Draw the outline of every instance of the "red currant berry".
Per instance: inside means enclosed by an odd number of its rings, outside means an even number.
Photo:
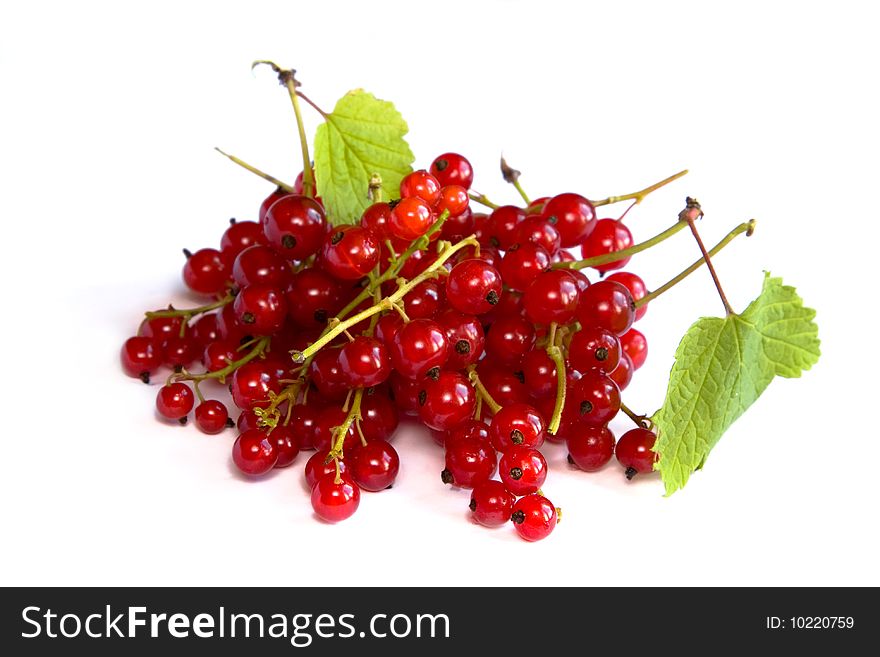
[[[620,393],[617,385],[608,375],[596,370],[587,372],[571,386],[567,393],[571,398],[571,402],[577,410],[582,422],[594,426],[602,426],[611,421],[617,414],[620,408]]]
[[[545,427],[543,418],[535,408],[522,402],[505,406],[495,414],[490,427],[490,438],[494,448],[503,453],[516,446],[531,447],[539,447],[543,444],[545,436]]]
[[[198,356],[199,349],[194,339],[189,336],[174,336],[167,339],[162,346],[163,360],[163,364],[172,369],[179,369],[189,366]]]
[[[438,280],[428,279],[415,286],[404,298],[404,310],[408,317],[412,319],[426,318],[431,319],[438,313],[444,301],[444,288]]]
[[[315,428],[321,408],[313,403],[310,399],[308,404],[303,404],[295,405],[292,410],[288,426],[295,436],[298,449],[300,450],[315,449],[314,436]]]
[[[417,239],[426,233],[436,219],[429,203],[417,197],[404,198],[392,209],[389,224],[392,234],[399,239],[409,241]]]
[[[183,420],[193,408],[195,398],[193,392],[185,383],[179,382],[175,382],[161,387],[158,392],[156,402],[156,406],[159,414],[168,419],[175,420]]]
[[[492,446],[481,440],[473,438],[463,438],[446,445],[445,468],[441,473],[441,480],[446,484],[450,484],[463,488],[473,488],[477,485],[490,479],[494,474],[497,468],[497,455]]]
[[[246,331],[237,320],[233,304],[226,304],[217,316],[217,327],[220,335],[220,339],[234,344],[233,347],[236,348],[243,342],[246,335]]]
[[[423,423],[429,427],[441,431],[446,431],[453,428],[473,416],[476,403],[476,394],[467,377],[457,372],[449,371],[441,371],[436,378],[428,378],[419,393],[419,415]]]
[[[243,409],[249,409],[255,407],[267,407],[270,402],[270,393],[275,394],[280,392],[281,386],[273,368],[264,361],[252,361],[238,367],[234,372],[231,383],[232,398],[237,407]]]
[[[490,327],[486,340],[486,349],[488,355],[503,365],[518,365],[526,354],[533,348],[536,338],[533,324],[520,315],[500,316]]]
[[[390,312],[381,316],[376,325],[374,333],[376,338],[383,342],[389,350],[395,337],[404,324],[400,314],[396,312]]]
[[[581,426],[576,432],[568,436],[566,441],[569,452],[569,461],[582,470],[589,472],[598,471],[610,461],[614,452],[615,441],[614,436],[607,426]]]
[[[169,317],[160,316],[149,319],[144,319],[138,329],[138,336],[142,337],[153,338],[156,345],[160,345],[167,341],[168,339],[179,335],[183,321],[181,317]]]
[[[560,235],[562,248],[571,248],[581,243],[593,232],[596,222],[595,208],[585,197],[573,193],[564,193],[551,198],[544,206],[541,216],[549,223],[555,227]]]
[[[549,268],[551,263],[549,254],[542,246],[529,242],[518,245],[514,244],[506,253],[501,261],[500,272],[504,283],[512,289],[522,291],[526,289],[538,276]]]
[[[609,375],[612,380],[617,384],[619,390],[622,391],[627,388],[632,379],[634,368],[631,358],[623,351],[620,356],[620,360],[617,366]]]
[[[418,198],[426,202],[429,206],[433,206],[440,198],[441,194],[441,186],[437,179],[425,170],[416,170],[406,175],[402,180],[400,184],[400,193],[401,199],[414,198]]]
[[[455,153],[446,153],[437,157],[431,165],[430,172],[442,186],[454,185],[459,185],[468,190],[473,182],[473,170],[469,161],[462,155]]]
[[[450,217],[455,217],[460,215],[468,209],[469,205],[469,199],[467,190],[459,185],[450,185],[442,188],[438,198],[434,206],[434,210],[438,215],[447,210]]]
[[[645,336],[638,330],[632,328],[620,337],[621,348],[631,359],[634,370],[638,370],[646,361],[648,350],[648,345]]]
[[[419,393],[421,390],[421,381],[417,381],[403,376],[394,370],[389,380],[390,384],[390,393],[396,407],[403,413],[413,416],[417,416],[419,407],[418,400]]]
[[[376,267],[379,260],[379,242],[372,232],[359,226],[339,226],[334,229],[326,236],[321,253],[321,266],[334,277],[341,280],[356,280],[365,276]]]
[[[303,260],[315,254],[322,244],[326,231],[326,222],[323,209],[312,199],[305,196],[288,195],[275,202],[269,209],[262,222],[262,227],[269,244],[288,260]]]
[[[511,404],[524,403],[528,401],[529,397],[527,390],[524,384],[524,377],[521,372],[515,371],[510,367],[505,367],[490,363],[488,359],[484,359],[478,367],[479,377],[484,386],[495,401],[502,406],[505,407]],[[483,406],[484,413],[488,411],[487,406]]]
[[[354,481],[361,489],[373,492],[377,492],[391,487],[396,479],[400,466],[399,455],[392,445],[383,440],[375,440],[363,445],[356,446],[351,452],[349,474]]]
[[[260,283],[283,289],[289,280],[290,276],[290,269],[287,262],[270,247],[262,245],[254,245],[243,250],[235,259],[232,272],[233,280],[240,289],[250,285]]]
[[[489,436],[489,426],[481,420],[470,419],[464,421],[452,429],[444,433],[442,444],[446,445],[450,445],[460,439],[474,439],[485,442],[487,444],[491,444]]]
[[[517,497],[531,494],[537,492],[543,484],[547,475],[547,462],[539,450],[528,447],[513,447],[501,456],[499,464],[499,473],[502,481],[510,492]]]
[[[290,284],[287,288],[286,294],[288,313],[294,323],[303,328],[323,328],[329,319],[334,316],[342,309],[344,301],[342,285],[326,273],[318,269],[308,267],[293,275]]]
[[[518,535],[528,541],[537,541],[546,538],[554,529],[558,520],[557,510],[550,501],[538,494],[532,494],[521,498],[515,503],[511,517]]]
[[[349,518],[358,509],[360,498],[360,491],[356,483],[346,474],[338,475],[331,473],[318,480],[312,490],[311,501],[313,509],[320,518],[328,522],[335,523]]]
[[[632,235],[628,228],[621,222],[615,219],[603,219],[596,222],[594,230],[581,245],[582,255],[584,259],[605,255],[631,247],[633,243]],[[630,261],[630,255],[621,259],[606,263],[592,266],[601,273],[623,268]]]
[[[479,361],[484,351],[485,345],[485,340],[483,328],[476,316],[462,313],[450,308],[438,316],[436,320],[446,332],[448,347],[448,355],[446,367],[455,370],[462,369]]]
[[[242,473],[253,476],[258,476],[266,473],[274,467],[278,458],[276,447],[269,438],[266,431],[262,429],[251,429],[238,436],[232,448],[232,461]]]
[[[201,349],[220,338],[220,333],[218,323],[218,316],[215,312],[214,314],[203,314],[191,325],[190,330],[193,338],[197,346]]]
[[[359,422],[361,430],[365,439],[370,442],[381,440],[390,440],[399,424],[399,415],[396,407],[387,394],[385,388],[369,388],[364,391],[361,404],[361,412],[362,418]]]
[[[350,389],[339,362],[339,349],[331,348],[324,348],[317,353],[313,359],[309,369],[309,377],[324,398],[331,401],[342,400]]]
[[[529,216],[519,224],[516,234],[516,242],[520,244],[531,243],[538,245],[544,248],[548,254],[553,255],[560,249],[560,236],[555,227],[540,216]]]
[[[555,364],[544,349],[534,349],[525,355],[520,366],[524,376],[524,382],[530,396],[539,399],[555,397],[557,386],[557,374]]]
[[[294,435],[292,427],[279,423],[276,427],[267,432],[267,438],[274,447],[277,457],[274,467],[279,468],[287,467],[294,462],[299,450],[296,436]]]
[[[628,272],[617,272],[607,277],[607,280],[618,282],[628,289],[634,301],[637,302],[648,294],[647,288],[643,280],[635,274]],[[643,317],[647,311],[648,303],[637,308],[635,314],[635,322]]]
[[[391,368],[390,359],[385,345],[380,341],[372,337],[360,336],[342,346],[338,356],[341,373],[351,388],[363,388],[378,385],[384,382],[390,374]]]
[[[573,274],[564,270],[551,270],[538,275],[523,294],[523,303],[526,315],[535,324],[548,324],[555,321],[559,325],[570,323],[574,319],[576,311],[579,305],[579,291],[577,280]]]
[[[393,238],[390,226],[391,207],[388,203],[382,202],[377,202],[368,207],[363,213],[360,224],[364,228],[369,230],[374,233],[380,241]]]
[[[241,289],[234,302],[233,306],[238,323],[251,335],[260,336],[270,335],[278,331],[284,323],[288,310],[286,298],[279,289],[263,284],[253,284]]]
[[[231,426],[228,411],[225,405],[221,402],[217,400],[206,400],[195,407],[195,418],[196,424],[201,431],[207,434],[216,434]]]
[[[160,368],[162,351],[158,342],[151,337],[130,337],[123,345],[121,352],[121,361],[123,369],[127,375],[141,379],[144,383],[149,383],[150,377]]]
[[[390,351],[391,362],[394,369],[402,375],[414,380],[421,380],[431,369],[444,366],[448,355],[448,344],[445,332],[441,326],[432,320],[424,319],[415,319],[404,325],[396,335]]]
[[[334,447],[339,435],[337,429],[343,425],[348,413],[338,406],[328,406],[319,413],[315,426],[314,437],[314,443],[317,450],[328,450]],[[343,441],[343,452],[352,449],[359,441],[354,424],[352,422]]]
[[[192,253],[186,252],[187,259],[183,269],[183,280],[192,291],[202,294],[209,295],[220,293],[225,289],[229,274],[220,252],[215,249],[206,248]]]
[[[622,435],[617,443],[616,452],[617,459],[626,470],[627,479],[631,479],[637,474],[652,472],[658,456],[653,450],[656,438],[654,433],[646,429],[637,428],[629,431]]]
[[[502,526],[509,521],[514,507],[515,497],[505,487],[503,483],[495,480],[489,480],[476,485],[473,490],[469,506],[475,521],[481,525],[492,528]]]
[[[523,209],[508,204],[495,209],[490,216],[488,222],[489,241],[491,245],[505,251],[516,243],[518,227],[527,218]]]
[[[327,462],[329,454],[329,450],[318,450],[309,458],[305,466],[305,476],[306,482],[310,490],[314,487],[318,480],[327,475],[333,475],[335,478],[337,462],[332,459]],[[347,473],[349,464],[346,460],[340,460],[338,463],[340,473]]]
[[[586,326],[573,335],[568,348],[568,358],[571,365],[574,369],[582,373],[593,369],[597,369],[609,373],[616,368],[620,359],[621,346],[618,337],[605,329],[593,326]]]
[[[502,278],[498,271],[491,265],[481,259],[473,259],[463,261],[454,266],[446,280],[446,296],[450,306],[462,313],[468,313],[477,315],[485,313],[492,309],[500,300],[502,289]]]
[[[466,207],[463,211],[455,215],[450,214],[444,222],[440,232],[440,237],[447,241],[456,242],[475,233],[475,228],[474,215],[470,208]],[[445,208],[442,199],[435,208],[435,213],[439,215]]]
[[[221,238],[220,247],[222,259],[230,269],[237,256],[245,249],[256,244],[266,245],[267,241],[260,224],[252,221],[237,221],[233,219]]]
[[[268,196],[264,200],[261,204],[258,216],[261,225],[269,209],[276,201],[285,196],[286,196],[290,193],[280,187],[278,187]],[[302,193],[301,189],[296,193]]]
[[[633,324],[635,313],[635,305],[631,294],[622,284],[608,280],[603,280],[592,285],[581,294],[577,309],[577,317],[582,326],[598,326],[619,335],[625,333]]]
[[[220,339],[210,344],[206,347],[202,357],[202,362],[209,372],[215,372],[224,369],[232,362],[241,356],[237,350],[239,345],[238,340],[232,341],[224,339]]]

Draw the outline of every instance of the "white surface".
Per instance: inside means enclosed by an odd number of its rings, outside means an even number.
[[[880,59],[870,3],[742,2],[724,12],[709,3],[357,3],[164,3],[139,6],[87,3],[4,3],[0,15],[2,102],[0,178],[2,220],[4,472],[0,480],[0,580],[4,584],[411,584],[880,584],[877,547],[876,289],[878,106],[874,64]],[[229,468],[232,433],[206,438],[195,429],[163,426],[153,418],[154,390],[121,375],[118,347],[137,327],[140,311],[182,298],[180,247],[215,246],[229,216],[252,218],[270,186],[214,154],[215,144],[289,180],[300,170],[289,101],[267,71],[252,75],[248,64],[259,57],[297,67],[308,94],[328,109],[345,90],[360,86],[395,102],[411,126],[410,142],[422,166],[445,149],[465,151],[477,168],[477,188],[498,199],[517,199],[495,173],[502,149],[533,196],[573,189],[595,197],[629,192],[687,166],[693,173],[633,211],[629,225],[640,240],[672,224],[686,194],[698,196],[708,214],[701,229],[710,244],[742,219],[758,218],[757,234],[734,244],[716,261],[731,300],[740,309],[759,291],[763,268],[785,277],[818,312],[823,358],[801,381],[778,380],[730,431],[685,490],[666,500],[657,478],[627,484],[615,466],[593,476],[566,469],[563,449],[548,450],[553,469],[544,490],[566,515],[553,537],[537,545],[518,540],[510,528],[490,532],[467,521],[467,492],[451,492],[439,483],[440,452],[421,429],[404,430],[396,442],[405,463],[397,486],[385,494],[365,495],[356,517],[336,527],[314,521],[300,473],[304,460],[260,483],[243,482]],[[652,355],[624,396],[630,407],[651,411],[660,403],[677,339],[697,316],[722,311],[705,270],[653,305],[642,324]],[[684,234],[632,263],[654,287],[697,257],[692,239]]]

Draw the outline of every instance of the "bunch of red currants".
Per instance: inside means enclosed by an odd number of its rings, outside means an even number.
[[[123,369],[147,383],[163,366],[173,370],[155,399],[160,416],[184,424],[193,409],[196,426],[209,435],[237,426],[231,459],[243,474],[256,477],[293,463],[300,451],[315,450],[304,466],[314,512],[331,523],[350,517],[359,506],[361,492],[390,489],[400,470],[400,457],[391,442],[401,414],[419,417],[445,451],[442,483],[473,490],[469,508],[475,521],[490,528],[512,522],[520,537],[533,541],[547,537],[558,522],[558,510],[541,492],[549,469],[540,448],[545,440],[567,443],[570,463],[587,472],[599,470],[616,455],[628,478],[654,470],[654,434],[646,427],[632,429],[617,441],[607,425],[621,410],[620,394],[647,357],[647,341],[632,325],[648,308],[638,303],[648,292],[638,275],[621,271],[629,257],[594,265],[603,279],[591,283],[569,250],[577,246],[586,260],[631,247],[633,237],[620,219],[598,219],[591,201],[573,192],[538,199],[522,207],[505,205],[484,214],[471,211],[473,168],[463,155],[448,153],[402,179],[399,199],[373,202],[355,225],[330,225],[319,197],[304,195],[301,174],[291,191],[278,189],[261,203],[258,222],[233,220],[222,236],[219,249],[205,248],[187,255],[182,277],[192,291],[210,298],[202,307],[148,312],[137,333],[122,348]],[[203,385],[211,381],[227,385],[239,414],[234,422],[225,403],[204,397]],[[199,360],[204,371],[189,369]]]

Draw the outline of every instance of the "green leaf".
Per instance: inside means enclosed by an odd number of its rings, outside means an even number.
[[[315,140],[315,170],[317,188],[332,223],[355,223],[371,202],[368,197],[368,187],[373,173],[382,177],[383,199],[398,198],[400,181],[410,171],[414,156],[404,138],[409,128],[392,103],[378,99],[360,89],[349,92],[338,101],[333,111],[318,128]]]
[[[793,287],[783,285],[781,278],[772,278],[767,272],[761,294],[739,315],[733,314],[725,318],[702,318],[690,327],[678,346],[664,404],[652,419],[656,426],[658,436],[655,448],[659,455],[658,465],[668,496],[684,486],[692,472],[701,468],[710,451],[729,427],[761,394],[776,376],[795,378],[818,361],[819,352],[818,326],[814,323],[815,311],[805,306]]]

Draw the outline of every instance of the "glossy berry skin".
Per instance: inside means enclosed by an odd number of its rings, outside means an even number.
[[[554,362],[547,354],[546,350],[541,348],[532,350],[526,354],[521,363],[520,367],[524,377],[524,382],[530,396],[536,399],[555,397],[557,386],[557,374]]]
[[[517,228],[516,237],[516,242],[520,244],[529,243],[535,244],[544,248],[548,254],[552,256],[560,249],[561,241],[558,230],[551,224],[541,217],[532,215],[523,220]]]
[[[620,355],[619,365],[608,375],[616,384],[621,392],[626,389],[631,381],[635,369],[629,356],[624,352]]]
[[[486,443],[491,444],[489,436],[489,425],[479,420],[472,419],[468,419],[448,431],[444,433],[443,444],[450,445],[455,442],[462,439],[475,439]]]
[[[573,193],[564,193],[551,198],[544,206],[541,216],[559,232],[562,248],[570,248],[576,246],[588,238],[593,231],[596,223],[596,215],[594,206],[584,197]]]
[[[161,365],[162,355],[160,344],[152,338],[141,336],[128,338],[122,347],[120,356],[123,369],[128,376],[142,379],[145,383],[149,382],[150,376],[156,373]]]
[[[203,314],[191,325],[190,330],[192,336],[198,346],[202,349],[212,342],[220,338],[220,333],[218,323],[218,314]]]
[[[517,241],[517,233],[519,225],[527,218],[523,209],[508,204],[495,209],[489,217],[488,224],[489,240],[491,245],[505,251],[511,248]]]
[[[488,356],[505,365],[519,365],[526,353],[531,351],[535,343],[536,337],[533,324],[521,316],[515,315],[498,317],[490,327],[486,340],[486,348]]]
[[[521,244],[514,244],[505,254],[501,262],[500,271],[504,283],[513,290],[524,291],[535,279],[538,275],[544,272],[549,268],[551,263],[549,254],[542,246],[529,242]]]
[[[461,313],[450,308],[439,315],[436,319],[437,323],[445,330],[448,344],[448,357],[445,367],[455,370],[463,369],[472,364],[478,362],[485,349],[485,337],[483,327],[475,315]]]
[[[259,283],[268,285],[283,289],[289,281],[290,275],[290,269],[288,263],[270,247],[262,245],[254,245],[242,251],[236,258],[233,265],[232,277],[236,285],[240,288]]]
[[[264,361],[254,360],[243,365],[236,369],[231,379],[232,397],[234,402],[238,408],[245,409],[268,406],[270,402],[270,393],[278,394],[282,388],[272,368]]]
[[[446,220],[441,228],[440,237],[446,241],[455,242],[475,233],[475,229],[474,214],[469,206],[456,215],[451,214]],[[435,214],[440,215],[444,209],[449,209],[453,202],[442,197],[435,207]],[[445,190],[452,189],[448,187],[443,189],[443,195],[447,194]]]
[[[169,317],[159,316],[148,319],[144,319],[139,327],[137,335],[141,337],[153,338],[156,345],[160,345],[172,337],[179,336],[182,323],[182,317]]]
[[[293,463],[299,451],[297,438],[294,434],[291,426],[286,426],[279,422],[277,426],[267,433],[268,440],[274,446],[277,457],[274,467],[279,468],[286,467]]]
[[[621,348],[620,341],[616,335],[605,329],[593,326],[585,326],[573,335],[568,347],[568,359],[571,366],[576,370],[582,373],[595,369],[610,373],[616,368],[620,359]]]
[[[648,345],[645,336],[638,330],[632,328],[620,337],[621,349],[631,358],[633,369],[637,370],[645,363],[648,352]]]
[[[317,450],[328,450],[332,448],[339,437],[339,432],[335,430],[343,424],[348,414],[338,406],[332,405],[321,410],[316,421],[314,432],[314,445]],[[343,441],[343,450],[351,450],[359,441],[354,424],[352,422]]]
[[[514,495],[508,491],[502,482],[494,480],[489,480],[476,485],[473,490],[469,506],[474,520],[481,525],[492,528],[501,526],[509,522],[513,509],[515,501]]]
[[[403,325],[403,321],[399,313],[392,311],[381,316],[376,325],[374,332],[375,337],[382,342],[389,348],[393,343],[395,337]]]
[[[553,530],[557,523],[557,511],[551,502],[539,494],[532,494],[521,498],[515,503],[511,517],[518,535],[525,540],[534,542],[546,538]]]
[[[582,326],[598,326],[619,335],[625,333],[632,325],[635,315],[635,307],[633,299],[629,291],[622,284],[608,280],[603,280],[593,284],[581,293],[577,311],[577,318]]]
[[[579,298],[580,294],[576,278],[573,274],[564,270],[551,270],[538,275],[525,291],[523,295],[523,303],[526,315],[535,324],[548,324],[552,322],[562,325],[567,324],[574,320],[576,311],[579,307]]]
[[[567,437],[566,441],[569,453],[569,461],[582,470],[588,472],[598,471],[610,461],[614,453],[615,441],[613,433],[605,426],[580,426],[576,431]]]
[[[629,290],[633,300],[637,302],[648,294],[647,287],[642,279],[638,275],[628,272],[616,272],[605,279],[620,283]],[[635,322],[643,317],[647,311],[648,303],[637,308],[635,312]]]
[[[221,255],[227,266],[231,267],[236,257],[245,249],[256,244],[267,245],[267,240],[262,227],[259,223],[250,221],[235,221],[233,219],[221,238],[220,247]]]
[[[422,379],[428,371],[436,367],[442,367],[445,363],[448,356],[448,344],[445,331],[440,325],[430,319],[415,319],[402,327],[395,337],[390,353],[392,367],[403,376],[415,380]]]
[[[258,216],[261,225],[270,207],[278,200],[290,194],[288,192],[279,186],[268,196],[264,200],[261,204]]]
[[[445,468],[441,473],[441,480],[445,483],[464,488],[473,488],[477,485],[490,479],[494,474],[497,468],[497,455],[492,446],[481,440],[474,438],[463,438],[446,445]]]
[[[339,522],[352,516],[358,507],[360,499],[360,490],[355,482],[346,474],[340,475],[338,484],[334,472],[318,480],[312,490],[311,501],[313,509],[320,518],[331,523]]]
[[[525,403],[530,399],[525,385],[519,374],[510,366],[505,367],[499,364],[494,364],[488,359],[484,359],[478,367],[478,373],[481,381],[495,401],[502,406],[520,403]],[[489,408],[484,404],[483,409],[484,414],[488,414]]]
[[[199,350],[197,343],[188,334],[181,338],[178,334],[167,339],[162,346],[163,360],[163,364],[172,369],[175,369],[189,366],[197,358]]]
[[[322,328],[326,326],[328,320],[336,315],[344,306],[343,287],[339,282],[328,274],[316,268],[306,268],[293,275],[285,293],[287,301],[288,314],[293,322],[298,326],[304,328]]]
[[[246,475],[255,476],[263,475],[275,466],[278,456],[275,446],[264,429],[249,429],[237,437],[232,449],[232,459],[237,468]]]
[[[531,447],[537,448],[543,444],[545,436],[545,426],[544,421],[539,412],[532,406],[522,403],[508,404],[496,413],[490,426],[490,439],[494,448],[503,453],[516,446]]]
[[[500,456],[499,471],[501,480],[509,491],[518,497],[531,494],[537,492],[543,484],[547,475],[547,462],[539,450],[528,447],[513,447]]]
[[[603,426],[612,420],[617,414],[620,408],[620,394],[618,386],[608,375],[595,369],[586,373],[571,386],[567,394],[567,405],[568,403],[568,394],[581,422],[593,426]]]
[[[404,198],[392,209],[389,221],[389,225],[392,235],[400,240],[411,241],[423,236],[437,219],[429,203],[417,197]]]
[[[326,271],[339,280],[357,280],[365,276],[374,269],[379,260],[379,243],[375,235],[370,231],[359,226],[340,226],[328,233],[323,244],[321,255],[321,265]]]
[[[336,464],[332,459],[329,463],[325,463],[330,451],[326,449],[316,451],[308,460],[305,466],[305,476],[306,482],[310,490],[314,487],[317,481],[328,475],[335,477],[336,471]],[[338,462],[340,473],[347,473],[349,464],[348,459],[344,459]]]
[[[253,284],[241,289],[233,302],[233,306],[238,323],[250,334],[256,336],[263,336],[270,335],[280,330],[287,316],[288,308],[286,298],[279,289],[263,284]]]
[[[438,198],[434,205],[434,210],[438,215],[447,210],[450,217],[456,217],[461,215],[469,208],[469,199],[467,190],[459,185],[450,185],[442,188]]]
[[[383,440],[369,441],[366,445],[358,445],[350,453],[349,458],[351,459],[348,473],[357,485],[363,490],[377,492],[391,487],[396,479],[400,466],[399,455],[392,445]]]
[[[207,434],[216,434],[221,432],[228,427],[229,414],[226,406],[221,402],[217,400],[206,400],[198,405],[195,409],[195,418],[196,424],[201,431]]]
[[[182,420],[193,409],[195,397],[191,389],[184,383],[180,382],[176,382],[161,387],[158,392],[156,400],[156,407],[159,414],[168,419],[173,420]]]
[[[469,259],[455,265],[446,279],[446,296],[450,306],[460,312],[478,315],[488,312],[499,302],[502,291],[502,278],[498,270],[483,260],[477,259]]]
[[[596,222],[594,229],[588,238],[581,244],[582,257],[585,259],[597,256],[604,255],[631,247],[633,243],[632,235],[628,228],[621,222],[615,219],[603,219]],[[621,259],[606,263],[592,266],[601,273],[623,268],[632,257],[628,256]]]
[[[242,327],[238,321],[232,304],[226,304],[217,316],[217,329],[221,340],[232,342],[236,348],[241,344],[246,335],[246,330]]]
[[[415,286],[404,298],[404,311],[410,319],[429,318],[435,317],[443,304],[445,289],[442,283],[432,279],[428,279]]]
[[[474,389],[466,376],[458,372],[446,370],[440,372],[436,379],[427,378],[419,394],[419,416],[423,423],[434,430],[445,431],[451,429],[472,417],[474,413],[476,402],[476,395]]]
[[[362,398],[360,427],[365,439],[370,442],[381,440],[391,440],[399,423],[399,414],[397,408],[389,397],[386,390],[382,388],[373,389],[368,387]]]
[[[347,380],[342,371],[339,361],[339,349],[331,348],[326,348],[319,351],[315,356],[309,369],[309,377],[323,397],[329,401],[341,400],[345,397],[349,389]]]
[[[295,437],[298,449],[303,450],[314,449],[314,431],[321,408],[309,400],[310,404],[299,404],[295,406],[291,412],[289,426]]]
[[[646,429],[638,428],[629,431],[622,435],[617,443],[616,452],[617,459],[626,470],[627,479],[632,479],[636,474],[649,473],[653,471],[654,464],[657,460],[658,456],[653,450],[656,438],[654,433]]]
[[[418,398],[421,387],[421,381],[414,380],[404,376],[394,371],[389,379],[390,385],[390,392],[396,407],[401,412],[407,415],[413,416],[417,416],[419,407]]]
[[[195,292],[207,295],[217,294],[225,289],[229,273],[220,252],[215,249],[207,248],[195,252],[188,256],[183,268],[183,279],[187,286]]]
[[[400,187],[400,193],[401,199],[418,198],[426,202],[429,206],[433,206],[440,198],[441,190],[441,186],[438,180],[432,175],[425,170],[417,170],[408,174],[401,180]]]
[[[473,181],[473,170],[469,161],[462,155],[455,153],[444,153],[436,158],[431,165],[429,171],[442,186],[455,185],[459,185],[469,191]]]
[[[391,371],[391,364],[387,349],[381,341],[371,337],[360,336],[342,346],[338,356],[341,373],[351,388],[369,387],[381,384],[387,379]]]
[[[287,195],[276,201],[269,209],[262,221],[262,227],[269,244],[280,254],[288,260],[303,260],[315,254],[322,244],[326,231],[326,222],[323,209],[313,199],[299,195]]]
[[[388,203],[382,202],[377,202],[368,207],[362,215],[360,223],[362,227],[369,230],[375,234],[380,241],[393,238],[390,226],[391,207]]]

